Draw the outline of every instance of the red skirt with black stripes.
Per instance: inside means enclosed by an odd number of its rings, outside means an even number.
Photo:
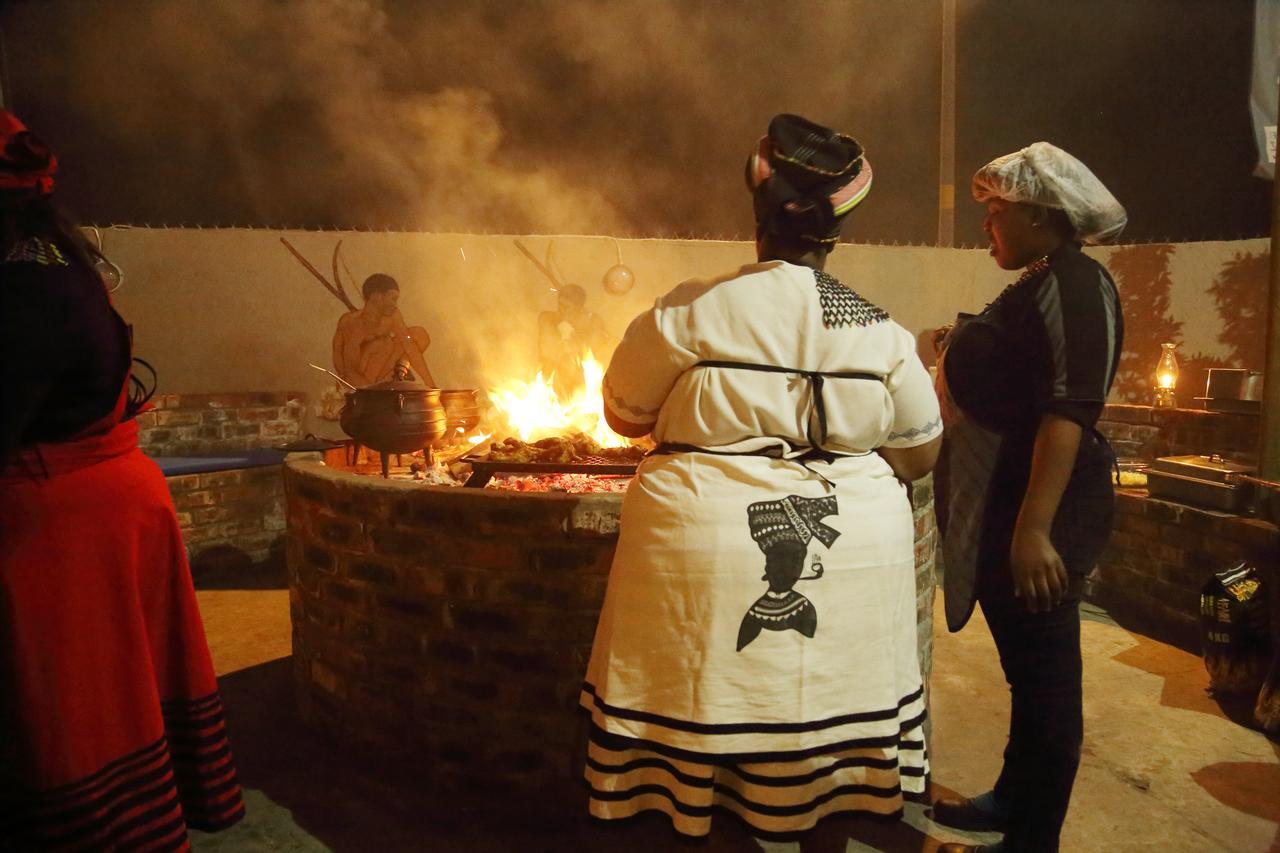
[[[189,827],[212,831],[232,825],[244,812],[212,666],[172,501],[161,471],[137,449],[137,425],[130,420],[98,435],[66,443],[39,446],[0,481],[0,764],[0,849],[187,850]]]

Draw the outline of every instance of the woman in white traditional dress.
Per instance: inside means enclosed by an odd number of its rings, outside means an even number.
[[[932,470],[942,431],[937,400],[910,333],[822,269],[845,217],[871,187],[871,169],[857,141],[796,116],[778,115],[747,161],[747,182],[754,195],[759,262],[712,280],[692,280],[678,286],[632,322],[612,358],[603,386],[606,418],[615,430],[630,437],[652,434],[659,447],[642,465],[624,500],[621,532],[581,700],[593,717],[586,770],[592,815],[608,820],[658,810],[684,835],[705,836],[715,808],[734,813],[760,838],[799,837],[829,815],[900,816],[903,796],[924,793],[928,773],[923,692],[917,656],[913,518],[906,484]]]

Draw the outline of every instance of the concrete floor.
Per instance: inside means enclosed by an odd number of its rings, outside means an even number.
[[[519,818],[509,804],[446,802],[412,789],[412,768],[377,767],[353,761],[300,727],[292,701],[287,590],[278,589],[208,589],[198,593],[221,686],[247,804],[247,817],[241,824],[219,835],[194,834],[195,851],[541,851],[659,851],[685,849],[790,853],[799,845],[754,843],[726,820],[719,820],[709,842],[683,844],[657,816],[618,826],[601,826],[581,818],[586,803],[567,804],[571,818]],[[1199,657],[1120,628],[1101,613],[1090,612],[1084,624],[1086,742],[1083,761],[1063,835],[1063,851],[1280,851],[1280,744],[1229,719],[1243,719],[1243,708],[1222,708],[1206,694],[1207,676]],[[1007,698],[994,648],[979,612],[964,631],[954,636],[937,624],[933,682],[933,792],[980,793],[997,774],[1007,726]],[[996,836],[965,836],[929,822],[920,806],[911,805],[903,823],[886,825],[850,820],[838,827],[844,851],[931,851],[944,840],[995,840]]]

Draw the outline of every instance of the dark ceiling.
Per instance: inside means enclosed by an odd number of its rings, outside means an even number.
[[[875,168],[875,189],[845,231],[859,242],[934,243],[937,232],[941,3],[860,0],[476,0],[463,4],[437,0],[246,0],[86,3],[69,0],[9,2],[1,18],[10,106],[55,147],[63,161],[60,200],[85,222],[413,229],[476,232],[564,232],[741,239],[751,235],[750,205],[741,180],[746,151],[776,111],[800,113],[858,136]],[[980,211],[968,201],[967,176],[989,159],[1041,138],[1054,142],[1085,160],[1130,210],[1128,241],[1236,238],[1267,233],[1270,183],[1251,177],[1256,156],[1248,113],[1253,4],[1248,0],[1020,0],[958,0],[956,113],[957,243],[981,243]]]

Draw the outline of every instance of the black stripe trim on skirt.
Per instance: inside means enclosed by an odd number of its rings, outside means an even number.
[[[708,753],[685,749],[647,739],[626,737],[605,731],[593,722],[589,732],[589,739],[601,747],[614,751],[630,749],[642,749],[668,757],[698,763],[726,767],[738,763],[762,763],[795,761],[857,748],[896,748],[900,751],[924,750],[923,741],[903,741],[900,735],[893,735],[845,740],[798,750]],[[923,712],[913,721],[903,725],[907,728],[920,725],[927,716]]]
[[[737,813],[722,805],[716,805],[711,808],[722,818],[733,820],[755,838],[766,841],[783,843],[804,839],[813,829],[776,832],[762,829],[750,824]],[[817,826],[829,821],[852,817],[888,824],[901,822],[905,811],[900,808],[891,812],[879,812],[863,809],[841,809],[818,818]],[[603,819],[592,817],[592,822],[603,823],[621,823],[638,819],[646,809],[628,818],[620,819]],[[673,824],[673,829],[684,838],[696,840],[707,837],[680,832]]]
[[[173,755],[174,760],[179,766],[175,767],[175,776],[182,782],[201,779],[216,778],[226,772],[231,756],[230,742],[224,740],[223,744],[215,749],[201,753]]]
[[[177,791],[165,782],[137,793],[123,802],[117,802],[102,815],[89,822],[73,828],[62,825],[45,824],[34,829],[33,835],[54,846],[62,846],[97,838],[104,833],[112,840],[123,838],[130,830],[156,820],[171,811],[177,811],[180,817],[181,809]],[[127,812],[135,808],[146,808],[144,811],[124,822],[119,822]]]
[[[236,808],[228,812],[223,816],[212,818],[204,816],[187,816],[187,824],[191,828],[210,833],[221,831],[239,822],[245,815],[245,807],[242,800],[237,803]]]
[[[195,713],[221,704],[220,695],[217,691],[201,697],[187,699],[181,698],[169,699],[160,701],[162,713],[166,716],[176,712]]]
[[[890,799],[901,795],[900,787],[881,788],[865,785],[851,785],[841,786],[821,795],[806,803],[783,806],[774,806],[754,803],[726,786],[716,785],[714,789],[716,793],[728,796],[751,811],[763,816],[776,817],[787,817],[805,814],[837,797],[847,795],[865,795],[881,799]],[[624,790],[602,791],[588,785],[591,797],[602,802],[623,802],[647,794],[659,794],[670,800],[679,812],[694,817],[706,817],[712,813],[714,805],[700,806],[691,805],[680,800],[677,795],[666,786],[658,784],[643,784]]]
[[[115,780],[111,786],[94,794],[92,798],[74,802],[63,802],[36,804],[29,802],[27,814],[16,819],[14,825],[50,824],[64,826],[73,825],[96,812],[113,808],[122,799],[134,798],[141,792],[168,786],[171,782],[172,767],[166,759],[147,771]]]
[[[163,736],[154,742],[110,762],[92,774],[81,779],[51,788],[40,790],[37,795],[40,799],[49,800],[56,798],[72,798],[81,794],[82,790],[108,783],[116,775],[129,772],[138,765],[147,763],[165,751],[166,742]]]
[[[900,776],[923,777],[925,772],[923,767],[902,767],[896,759],[855,756],[838,760],[826,767],[802,774],[769,776],[750,772],[737,765],[726,765],[718,768],[732,773],[746,782],[761,787],[790,787],[807,785],[834,774],[840,770],[857,767],[884,770],[897,770]],[[714,784],[711,779],[690,776],[662,758],[642,758],[614,765],[604,763],[588,755],[586,763],[598,772],[619,775],[643,768],[657,768],[665,771],[687,786],[709,788]]]
[[[771,831],[759,828],[747,822],[736,812],[722,805],[717,804],[712,806],[712,812],[717,813],[720,818],[732,820],[757,839],[766,841],[782,843],[796,841],[806,837],[813,829],[785,831]],[[900,808],[891,812],[877,812],[865,809],[841,809],[825,815],[818,819],[816,825],[820,826],[829,821],[852,817],[887,824],[899,823],[904,815],[904,810]],[[646,812],[653,809],[644,809],[626,818],[603,819],[593,816],[589,819],[594,823],[603,824],[627,823],[638,819]],[[673,829],[683,838],[697,840],[707,836],[681,832],[674,824]]]
[[[203,730],[217,726],[220,727],[225,724],[225,711],[219,706],[200,717],[183,716],[179,717],[163,717],[163,721],[166,731],[181,733],[198,733]]]
[[[895,708],[878,711],[862,712],[840,715],[822,720],[791,723],[766,723],[760,722],[712,724],[677,719],[654,713],[612,706],[600,699],[592,683],[584,682],[583,689],[591,698],[595,707],[607,715],[615,718],[658,725],[675,730],[699,734],[795,733],[814,732],[855,723],[882,721],[896,717],[902,708],[923,696],[923,686],[900,700]]]
[[[184,810],[188,811],[200,809],[208,811],[222,811],[215,808],[225,796],[239,786],[238,776],[232,771],[225,780],[215,785],[201,784],[177,784],[178,789],[183,798]]]
[[[227,735],[224,727],[218,726],[216,730],[204,735],[182,734],[168,737],[171,754],[178,756],[192,756],[215,748],[221,743],[227,740]]]
[[[141,837],[128,839],[128,846],[124,849],[155,851],[174,851],[181,850],[189,837],[185,823],[180,816],[168,823],[155,828]],[[167,841],[167,845],[159,846],[161,841]]]

